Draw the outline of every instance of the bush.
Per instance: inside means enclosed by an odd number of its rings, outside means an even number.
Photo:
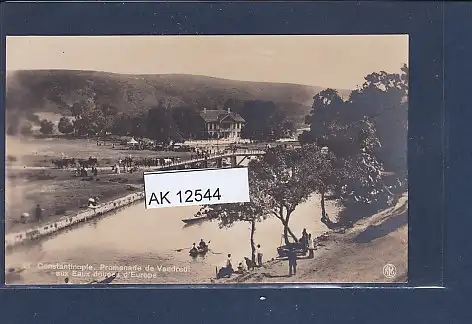
[[[46,119],[42,119],[40,123],[40,130],[41,134],[52,134],[54,129],[54,123]]]
[[[74,131],[74,127],[71,121],[66,117],[62,117],[59,122],[58,125],[58,131],[64,134],[70,134]]]

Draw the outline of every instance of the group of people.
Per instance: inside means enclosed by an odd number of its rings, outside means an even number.
[[[88,169],[84,166],[78,166],[75,172],[75,175],[78,177],[87,177],[88,175]],[[97,176],[98,174],[98,169],[94,166],[93,165],[90,169],[91,172],[93,176]]]
[[[196,252],[207,249],[208,248],[208,244],[202,238],[199,243],[198,246],[198,248],[194,242],[193,245],[191,249],[190,248],[190,252]]]
[[[306,229],[303,229],[302,236],[299,241],[302,246],[303,251],[309,251],[309,258],[314,258],[314,241],[311,234],[307,233]],[[287,256],[289,268],[289,276],[296,275],[298,254],[298,250],[294,246],[288,247]]]
[[[303,246],[304,251],[308,251],[309,255],[309,258],[313,258],[314,256],[314,241],[311,234],[307,233],[306,229],[303,229],[302,233],[302,237],[300,238],[300,242]]]
[[[217,278],[229,277],[234,273],[242,274],[249,270],[250,270],[256,267],[262,267],[263,263],[263,254],[261,250],[261,246],[259,243],[256,248],[256,259],[255,263],[252,259],[245,257],[243,261],[239,262],[238,266],[236,270],[234,270],[232,262],[232,255],[228,253],[225,267],[220,268],[220,269],[217,273]]]

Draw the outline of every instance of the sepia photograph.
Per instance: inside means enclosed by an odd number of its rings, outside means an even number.
[[[245,284],[408,283],[408,175],[407,152],[408,124],[408,35],[227,35],[223,36],[10,36],[6,37],[5,146],[5,285],[72,285],[169,284],[194,285]],[[176,192],[177,204],[165,194],[150,192],[167,186]]]

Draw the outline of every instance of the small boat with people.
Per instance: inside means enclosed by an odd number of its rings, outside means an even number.
[[[208,219],[209,219],[209,217],[204,210],[202,213],[203,208],[195,214],[193,218],[183,219],[182,221],[186,224],[191,224],[196,223],[203,220]]]
[[[210,241],[207,243],[204,242],[203,239],[202,239],[197,247],[195,243],[193,243],[193,247],[189,250],[189,255],[192,257],[196,257],[200,255],[202,256],[209,252],[209,245],[211,241]]]
[[[209,250],[209,248],[208,247],[202,248],[199,247],[194,249],[193,248],[189,251],[189,255],[193,257],[196,257],[200,255],[205,255]]]

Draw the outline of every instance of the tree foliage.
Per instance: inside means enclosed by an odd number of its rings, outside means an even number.
[[[148,137],[160,143],[167,144],[171,142],[181,141],[182,137],[173,119],[170,107],[166,107],[163,102],[160,102],[158,106],[150,109],[147,114],[146,124],[147,132]]]
[[[297,241],[299,240],[290,228],[290,219],[297,206],[306,201],[312,192],[311,188],[308,187],[306,180],[312,170],[303,166],[302,152],[298,150],[287,150],[281,147],[277,147],[268,150],[265,156],[257,160],[253,160],[248,164],[250,184],[250,203],[239,204],[210,205],[209,214],[218,219],[221,226],[230,226],[235,222],[243,221],[252,222],[258,222],[267,217],[275,217],[281,221],[285,243],[288,244],[290,240]],[[252,240],[251,245],[254,254],[254,243]]]
[[[249,139],[263,141],[273,141],[281,138],[290,136],[294,130],[294,126],[292,122],[288,120],[285,112],[280,109],[273,101],[251,100],[242,101],[233,99],[227,101],[225,104],[225,108],[229,108],[238,113],[247,121],[241,131],[241,137]]]
[[[250,198],[250,202],[243,203],[225,204],[209,205],[207,211],[206,210],[207,215],[214,219],[217,219],[221,228],[225,227],[229,227],[238,222],[247,222],[251,224],[250,244],[251,250],[251,256],[254,263],[255,261],[255,239],[256,223],[264,220],[267,216],[265,206],[265,198],[260,190],[260,182],[257,178],[256,174],[254,174],[253,169],[249,169]]]
[[[331,191],[345,207],[355,204],[384,205],[392,198],[392,193],[383,176],[385,167],[399,173],[406,168],[406,148],[408,92],[408,70],[405,64],[400,74],[389,74],[385,72],[373,73],[365,77],[365,83],[358,89],[352,92],[348,100],[344,101],[334,89],[327,89],[314,96],[312,109],[305,122],[310,126],[310,131],[303,133],[299,139],[306,149],[305,156],[308,164],[315,166],[309,185],[317,192],[321,194],[323,214],[324,214],[324,194]],[[320,154],[320,147],[327,147],[332,154],[328,159]],[[353,219],[340,219],[341,222],[350,223]]]
[[[407,141],[408,119],[408,101],[409,71],[407,66],[404,64],[399,74],[382,72],[369,74],[365,79],[365,82],[360,89],[352,92],[349,101],[353,111],[357,111],[371,120],[376,130],[381,145],[376,155],[388,170],[395,172],[407,171]]]
[[[54,129],[54,123],[46,119],[44,119],[40,121],[40,133],[45,134],[52,134]]]
[[[74,126],[70,119],[66,117],[62,117],[59,121],[58,126],[58,131],[64,134],[69,134],[73,133],[74,129]]]
[[[290,229],[290,219],[297,206],[306,201],[312,192],[312,189],[307,185],[306,180],[313,171],[304,166],[303,156],[301,150],[288,150],[281,147],[270,148],[261,159],[251,161],[248,167],[252,168],[255,176],[258,181],[257,189],[264,198],[264,208],[267,214],[275,217],[280,220],[283,226],[285,243],[289,244],[289,236],[295,241],[299,240]]]
[[[204,127],[203,119],[202,119],[197,111],[189,106],[181,105],[176,107],[172,108],[172,119],[179,132],[184,139],[192,139],[197,137],[201,134]]]

